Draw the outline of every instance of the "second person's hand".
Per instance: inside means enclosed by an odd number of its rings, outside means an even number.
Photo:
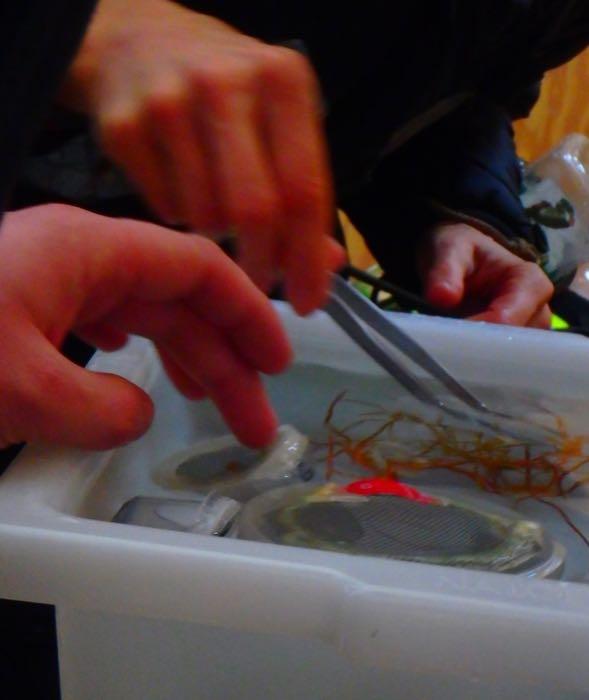
[[[425,297],[433,305],[472,319],[504,324],[545,328],[550,328],[551,314],[548,304],[555,289],[539,265],[521,259],[485,234],[470,226],[462,223],[447,223],[439,226],[429,233],[422,246],[420,264]]]

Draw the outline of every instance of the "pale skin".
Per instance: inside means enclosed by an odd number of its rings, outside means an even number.
[[[512,325],[550,328],[551,314],[548,304],[554,291],[553,285],[537,264],[522,260],[485,234],[468,225],[448,223],[437,227],[425,238],[421,248],[419,264],[424,288],[424,295],[431,304],[475,320]]]
[[[106,150],[123,168],[161,218],[215,236],[231,229],[239,236],[241,265],[258,287],[210,241],[201,236],[188,236],[151,224],[105,218],[71,207],[49,205],[7,214],[0,229],[0,322],[3,327],[0,348],[0,448],[20,441],[39,441],[102,450],[133,441],[147,430],[155,408],[140,388],[115,375],[92,373],[69,362],[58,350],[70,330],[105,351],[120,348],[131,333],[153,339],[172,382],[188,399],[211,398],[238,439],[254,448],[264,446],[274,438],[277,422],[259,376],[282,371],[290,361],[290,346],[275,312],[264,295],[273,282],[283,277],[288,297],[299,314],[308,313],[324,304],[332,271],[342,263],[342,251],[332,239],[333,195],[320,114],[317,83],[308,61],[290,50],[265,45],[222,23],[160,0],[103,0],[63,91],[63,99],[92,115]],[[488,237],[464,224],[445,224],[430,233],[421,249],[421,269],[428,301],[474,319],[546,327],[551,286],[538,267],[520,260]]]
[[[20,441],[40,441],[93,449],[107,449],[137,439],[151,424],[154,408],[146,392],[119,376],[91,372],[70,362],[57,350],[69,330],[104,350],[113,350],[125,344],[128,334],[140,334],[154,341],[173,383],[190,400],[210,396],[239,440],[253,447],[263,447],[273,439],[278,424],[261,382],[260,373],[280,373],[289,363],[291,354],[288,340],[272,305],[244,274],[214,243],[200,236],[187,236],[155,225],[98,216],[74,207],[46,205],[7,214],[0,233],[0,322],[2,326],[0,350],[0,448]]]
[[[265,292],[282,276],[288,297],[298,312],[304,315],[325,303],[335,246],[332,238],[334,208],[326,145],[321,127],[318,86],[310,64],[295,51],[265,44],[242,34],[214,18],[192,12],[166,0],[103,0],[72,69],[64,90],[64,100],[92,114],[105,151],[120,165],[164,222],[188,224],[194,231],[217,235],[231,231],[238,235],[241,265]]]
[[[324,304],[331,270],[343,259],[332,238],[334,199],[322,124],[317,81],[308,60],[291,50],[264,44],[211,17],[187,9],[167,0],[102,0],[64,87],[62,99],[92,116],[104,149],[123,169],[163,221],[188,224],[193,230],[215,235],[230,230],[238,236],[241,265],[262,290],[267,291],[276,280],[284,278],[287,297],[299,313],[306,314]],[[456,224],[456,234],[449,235],[447,225],[429,235],[428,270],[421,266],[429,300],[441,308],[466,309],[468,317],[495,322],[546,327],[548,319],[547,303],[552,287],[543,274],[470,226]],[[484,306],[470,313],[467,306],[480,293],[484,294]],[[443,285],[438,280],[441,268],[452,274]]]

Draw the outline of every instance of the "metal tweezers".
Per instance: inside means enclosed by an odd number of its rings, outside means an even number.
[[[378,364],[413,396],[423,403],[433,407],[454,418],[528,443],[553,444],[558,433],[554,430],[508,414],[490,409],[455,378],[429,353],[395,323],[390,314],[386,314],[355,290],[340,276],[334,274],[332,290],[325,310],[340,328]],[[390,345],[442,385],[446,391],[462,408],[448,405],[440,394],[436,394],[397,359]]]

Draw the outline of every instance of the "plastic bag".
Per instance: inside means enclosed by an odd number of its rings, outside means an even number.
[[[559,145],[525,168],[524,187],[521,198],[529,218],[541,227],[547,240],[549,252],[544,263],[544,269],[552,279],[562,279],[573,274],[580,263],[589,260],[589,138],[580,134],[572,134],[565,138]]]

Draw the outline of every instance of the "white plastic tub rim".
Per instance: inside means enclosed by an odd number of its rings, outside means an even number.
[[[222,435],[223,425],[212,410],[190,407],[167,383],[149,342],[134,338],[124,350],[108,355],[100,353],[91,361],[94,370],[119,372],[156,396],[157,416],[148,434],[132,446],[100,454],[29,446],[0,479],[0,596],[120,615],[179,620],[231,629],[282,634],[327,641],[352,662],[381,668],[461,674],[491,679],[498,675],[521,680],[540,679],[547,687],[581,693],[589,687],[589,666],[584,659],[589,643],[589,587],[584,583],[548,581],[309,550],[224,538],[215,538],[107,522],[133,491],[149,481],[149,464],[201,437],[199,429]],[[589,346],[583,337],[403,315],[397,321],[466,381],[477,382],[500,371],[504,384],[562,391],[568,400],[583,400],[589,389]],[[298,319],[282,304],[277,304],[291,335],[298,361],[363,374],[381,372],[320,313],[309,320]]]

